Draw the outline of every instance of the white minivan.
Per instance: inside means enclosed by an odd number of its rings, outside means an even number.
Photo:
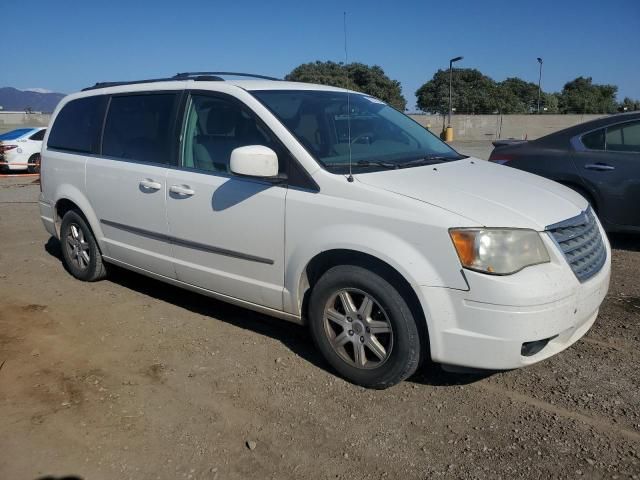
[[[293,322],[308,324],[310,333],[326,361],[343,377],[365,387],[386,388],[412,375],[424,359],[452,367],[511,369],[535,363],[563,350],[581,338],[593,324],[609,286],[611,250],[604,231],[586,200],[568,188],[534,175],[461,155],[408,117],[373,96],[326,86],[288,82],[252,75],[240,80],[214,72],[199,72],[158,80],[98,84],[63,99],[54,113],[42,149],[40,213],[46,229],[61,241],[65,267],[79,280],[94,281],[105,277],[107,264],[118,265],[181,287]]]

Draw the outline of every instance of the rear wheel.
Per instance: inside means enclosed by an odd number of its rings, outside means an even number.
[[[60,235],[64,264],[71,274],[78,279],[90,282],[100,280],[106,276],[106,269],[102,259],[101,253],[91,230],[83,217],[77,211],[71,210],[64,215],[61,226]]]
[[[417,326],[411,310],[402,296],[389,282],[379,275],[359,266],[344,265],[331,268],[318,280],[311,294],[309,306],[309,317],[311,332],[317,346],[325,358],[339,374],[355,384],[380,389],[389,387],[405,379],[415,372],[420,360],[420,342]]]
[[[28,168],[28,173],[34,174],[36,173],[40,173],[40,171],[41,157],[39,153],[36,153],[29,158],[28,163],[29,163]]]

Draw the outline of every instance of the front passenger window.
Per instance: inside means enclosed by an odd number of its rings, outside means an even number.
[[[284,171],[284,164],[277,145],[271,135],[253,113],[236,102],[227,98],[203,95],[191,95],[185,122],[182,152],[182,165],[187,168],[224,173],[230,173],[230,159],[232,151],[236,148],[251,145],[261,145],[266,146],[276,151],[280,159],[280,170]]]

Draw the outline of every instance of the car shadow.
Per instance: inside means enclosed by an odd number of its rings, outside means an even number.
[[[280,342],[295,354],[317,367],[334,375],[336,374],[316,349],[306,327],[258,313],[162,282],[155,279],[109,264],[109,274],[106,280],[155,299],[166,302],[202,316],[224,322],[243,329],[252,331]],[[428,386],[451,386],[471,384],[493,375],[495,371],[477,371],[457,373],[444,371],[440,365],[427,361],[407,382]],[[45,251],[63,263],[60,241],[51,236],[45,245]]]
[[[450,372],[443,369],[441,365],[431,362],[425,362],[425,364],[411,377],[407,381],[415,384],[429,386],[455,386],[472,384],[490,377],[497,373],[497,371],[487,370],[460,369],[460,372]]]
[[[609,233],[608,236],[612,249],[621,250],[625,250],[629,251],[640,252],[640,235],[636,234],[616,233]]]
[[[48,475],[36,478],[36,480],[83,480],[82,477],[76,476],[77,475],[73,475],[59,476],[61,477]]]
[[[308,361],[316,367],[331,371],[330,367],[315,349],[306,327],[265,315],[168,284],[160,281],[113,265],[109,265],[109,274],[106,280],[155,299],[169,303],[200,315],[228,323],[237,327],[255,332],[278,341],[283,344],[294,353]],[[63,264],[60,241],[51,236],[44,247],[47,253],[56,258]]]

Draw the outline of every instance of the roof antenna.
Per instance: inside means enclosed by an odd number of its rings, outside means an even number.
[[[349,174],[347,178],[348,182],[353,182],[354,180],[352,173],[352,156],[351,133],[351,126],[350,119],[351,115],[350,100],[349,79],[348,60],[347,37],[347,21],[346,19],[347,15],[346,10],[343,14],[344,40],[345,62],[345,72],[347,79],[347,109],[348,107],[347,115],[348,137],[349,170]]]

